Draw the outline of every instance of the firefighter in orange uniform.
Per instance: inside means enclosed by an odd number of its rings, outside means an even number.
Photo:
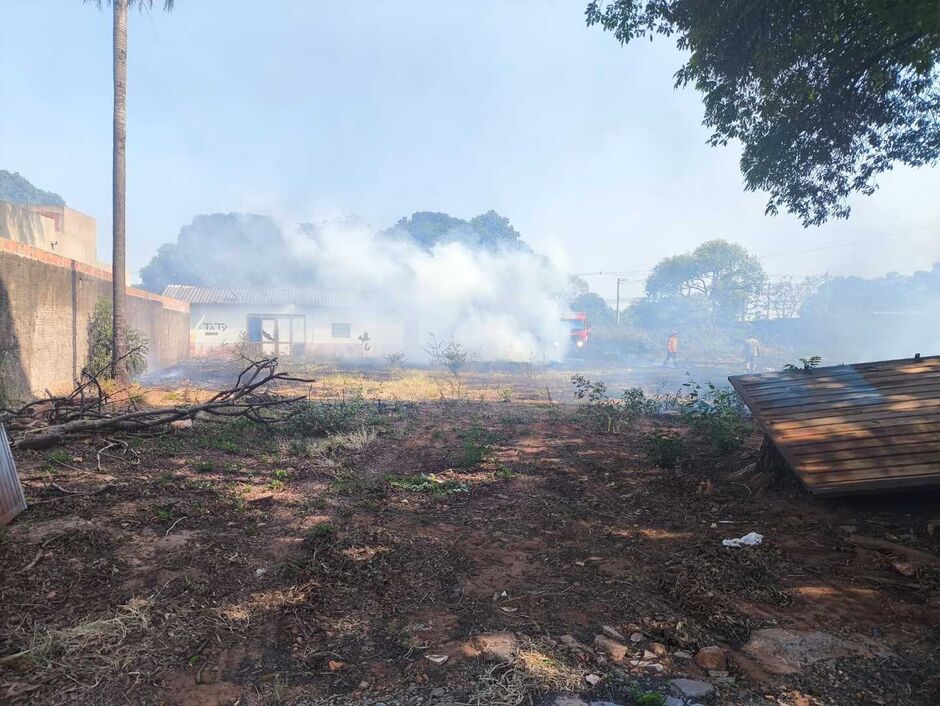
[[[666,349],[666,356],[663,362],[663,367],[666,367],[671,360],[674,368],[678,368],[677,357],[679,342],[676,330],[672,332],[667,340]]]

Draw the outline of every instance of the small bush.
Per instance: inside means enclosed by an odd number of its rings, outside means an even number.
[[[106,378],[110,377],[110,364],[112,359],[113,327],[113,309],[111,300],[102,298],[97,302],[88,329],[89,352],[87,368],[91,373]],[[149,341],[140,330],[129,328],[126,333],[128,353],[124,360],[128,373],[133,376],[145,372]]]
[[[287,430],[291,435],[309,437],[326,436],[350,431],[356,427],[365,407],[365,401],[357,397],[351,400],[336,402],[311,402],[303,406],[287,423]]]
[[[647,453],[652,461],[658,466],[665,469],[672,469],[678,466],[680,461],[685,457],[687,450],[685,439],[673,432],[656,432],[645,436],[645,444]]]
[[[491,450],[491,446],[494,440],[493,434],[478,426],[474,426],[464,433],[461,448],[454,463],[456,467],[464,469],[472,468],[483,463]]]
[[[405,352],[396,352],[390,353],[384,356],[389,367],[393,369],[400,369],[405,359]]]
[[[823,360],[821,356],[817,355],[814,355],[807,358],[799,358],[800,364],[799,366],[789,363],[784,366],[783,371],[793,371],[800,370],[810,372],[818,367]]]
[[[494,477],[498,479],[507,480],[514,478],[516,476],[516,472],[509,467],[505,465],[500,465],[494,472]]]
[[[746,407],[736,392],[731,387],[720,387],[709,381],[704,386],[691,381],[683,385],[688,391],[683,400],[682,414],[696,433],[717,450],[723,452],[733,452],[740,449],[752,428]]]
[[[575,375],[570,379],[575,388],[575,398],[588,401],[587,409],[588,414],[599,427],[609,432],[619,432],[623,427],[632,423],[641,417],[658,413],[661,408],[660,402],[656,399],[647,396],[641,388],[636,387],[623,390],[619,398],[612,398],[608,396],[606,383],[599,380],[591,380],[582,375]]]
[[[452,338],[448,342],[438,341],[432,334],[425,348],[432,364],[442,366],[456,376],[470,360],[470,353],[463,345]]]
[[[311,527],[306,531],[304,539],[307,544],[317,544],[323,541],[334,537],[336,533],[336,529],[329,523],[317,523]]]

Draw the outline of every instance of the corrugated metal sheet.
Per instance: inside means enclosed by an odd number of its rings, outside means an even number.
[[[805,486],[813,494],[839,494],[940,484],[940,356],[771,373],[734,376],[728,378],[751,410],[754,417]]]
[[[27,507],[25,499],[16,470],[5,428],[0,423],[0,525],[5,525],[10,522]]]
[[[352,306],[356,304],[355,298],[349,294],[330,290],[303,288],[279,288],[257,287],[235,288],[217,288],[183,285],[169,285],[164,289],[163,296],[183,301],[192,304],[237,304],[261,306],[279,306],[292,304],[302,306]]]

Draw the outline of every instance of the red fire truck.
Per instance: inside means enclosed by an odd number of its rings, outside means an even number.
[[[590,337],[591,331],[587,315],[582,312],[577,312],[564,319],[565,322],[570,324],[570,339],[577,348],[582,348],[586,344]]]

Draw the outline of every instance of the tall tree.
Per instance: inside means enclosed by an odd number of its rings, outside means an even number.
[[[711,240],[700,245],[690,253],[668,257],[657,264],[647,279],[645,287],[648,298],[654,302],[680,299],[695,299],[704,304],[712,324],[743,316],[748,299],[761,290],[766,280],[766,276],[759,261],[748,253],[743,246],[722,240]]]
[[[774,215],[783,206],[809,226],[849,215],[848,197],[854,192],[871,194],[876,187],[875,178],[896,163],[918,166],[936,163],[940,154],[940,3],[936,0],[806,0],[798,3],[775,0],[592,0],[586,8],[587,23],[612,31],[621,43],[656,34],[677,37],[678,47],[690,54],[687,62],[675,75],[677,87],[692,84],[704,95],[705,125],[715,130],[709,142],[721,146],[735,139],[743,143],[741,166],[747,189],[769,191],[767,212]]]
[[[129,6],[135,5],[142,9],[153,7],[153,0],[109,0],[113,10],[113,82],[114,88],[113,123],[112,226],[113,230],[112,279],[113,313],[112,376],[122,381],[129,376],[124,360],[127,350],[126,284],[126,148],[127,126],[126,104],[127,90],[127,60],[128,44],[127,31]],[[173,8],[174,0],[164,0],[164,9],[169,12]],[[94,0],[100,8],[103,0]]]

